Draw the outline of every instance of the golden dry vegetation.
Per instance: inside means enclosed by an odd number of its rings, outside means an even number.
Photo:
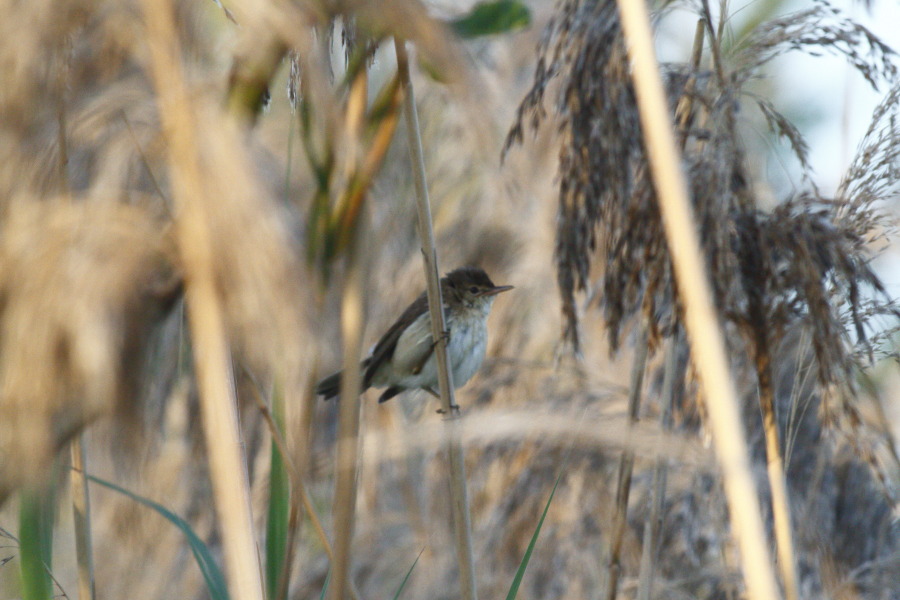
[[[42,499],[56,517],[52,545],[53,597],[79,597],[71,444],[84,445],[87,472],[160,504],[186,520],[230,580],[231,598],[244,598],[234,574],[266,563],[267,537],[285,535],[292,554],[277,596],[318,599],[329,574],[329,547],[347,523],[333,522],[333,508],[346,501],[353,516],[349,596],[392,598],[412,567],[404,598],[460,598],[460,564],[448,493],[447,426],[427,393],[407,393],[383,405],[364,395],[355,463],[358,496],[335,497],[339,406],[313,396],[314,382],[341,365],[350,283],[360,277],[364,350],[425,286],[403,101],[391,36],[409,41],[440,270],[477,263],[498,283],[516,286],[494,304],[488,357],[479,375],[459,391],[475,582],[481,598],[505,597],[553,492],[518,598],[744,598],[748,593],[705,405],[684,337],[684,314],[642,137],[638,107],[614,1],[533,3],[531,27],[465,42],[444,25],[444,12],[415,1],[226,3],[169,1],[6,2],[0,36],[0,597],[35,597],[20,580],[27,508]],[[742,44],[726,47],[718,16],[702,31],[697,64],[667,65],[664,76],[716,307],[724,328],[763,523],[774,555],[771,463],[783,464],[796,575],[794,598],[900,600],[900,530],[896,516],[898,462],[889,419],[896,365],[884,360],[897,313],[868,264],[877,236],[892,238],[881,210],[897,197],[900,162],[897,56],[860,28],[819,2],[815,7],[756,25]],[[836,198],[821,198],[807,164],[802,132],[752,85],[774,58],[796,48],[812,52],[835,49],[887,94]],[[90,484],[89,526],[97,598],[206,598],[210,593],[181,530],[153,510],[99,484]],[[786,140],[798,159],[802,193],[766,211],[757,200],[770,190],[742,136],[753,118]],[[289,495],[295,519],[267,531],[271,495]],[[239,556],[243,494],[249,498],[251,538]],[[272,453],[288,462],[284,489],[272,484]],[[272,415],[284,421],[285,440],[273,440]],[[324,537],[310,519],[310,506],[322,521]]]

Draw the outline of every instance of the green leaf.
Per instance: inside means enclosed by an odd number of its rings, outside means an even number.
[[[287,554],[290,502],[290,490],[287,469],[279,448],[273,436],[271,447],[269,490],[269,501],[267,515],[266,556],[266,586],[269,600],[282,600],[277,598],[280,580],[284,571],[284,564]],[[272,399],[272,417],[279,432],[284,438],[285,399],[280,387],[276,385]]]
[[[416,565],[424,550],[424,548],[419,553],[415,560],[406,574],[398,589],[393,598],[393,600],[398,600]]]
[[[93,482],[118,492],[154,510],[180,529],[187,539],[192,552],[205,579],[210,596],[214,600],[230,600],[224,576],[215,562],[209,549],[197,535],[186,521],[160,504],[125,489],[112,483],[91,475],[86,475],[89,480]]]
[[[40,491],[32,491],[22,492],[19,511],[19,544],[20,572],[22,587],[22,596],[24,600],[49,600],[53,594],[53,583],[50,575],[52,547],[52,536],[54,517],[55,496],[52,484]]]
[[[531,21],[531,15],[529,9],[523,4],[517,0],[497,0],[492,2],[485,2],[477,4],[467,15],[451,21],[448,25],[461,37],[467,39],[509,32],[529,25]]]
[[[320,600],[325,600],[327,590],[330,582],[331,573],[331,569],[330,567],[327,573],[325,580],[320,596]]]
[[[557,478],[535,531],[532,537],[517,571],[507,596],[507,600],[513,600],[516,598],[519,588],[538,538],[541,529],[554,495],[562,476],[562,470]]]

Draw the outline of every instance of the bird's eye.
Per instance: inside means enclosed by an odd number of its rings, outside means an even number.
[[[469,289],[470,293],[472,294],[476,294],[479,292],[479,288],[476,286],[471,286]]]

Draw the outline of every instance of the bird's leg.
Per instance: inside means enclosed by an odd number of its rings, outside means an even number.
[[[450,407],[450,413],[459,415],[460,409],[458,404],[452,404]],[[440,400],[440,395],[434,391],[431,387],[422,388],[436,398]],[[443,408],[439,408],[436,412],[439,414],[448,414]]]
[[[436,392],[430,387],[428,387],[422,388],[440,401],[441,400],[440,395]],[[439,408],[435,411],[439,414],[445,414],[446,411],[443,410],[443,408]]]

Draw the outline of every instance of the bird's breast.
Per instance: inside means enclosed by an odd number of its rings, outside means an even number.
[[[453,320],[449,323],[450,337],[448,345],[448,352],[453,371],[453,381],[454,387],[461,387],[477,372],[483,362],[487,345],[487,331],[485,318],[462,318]]]

